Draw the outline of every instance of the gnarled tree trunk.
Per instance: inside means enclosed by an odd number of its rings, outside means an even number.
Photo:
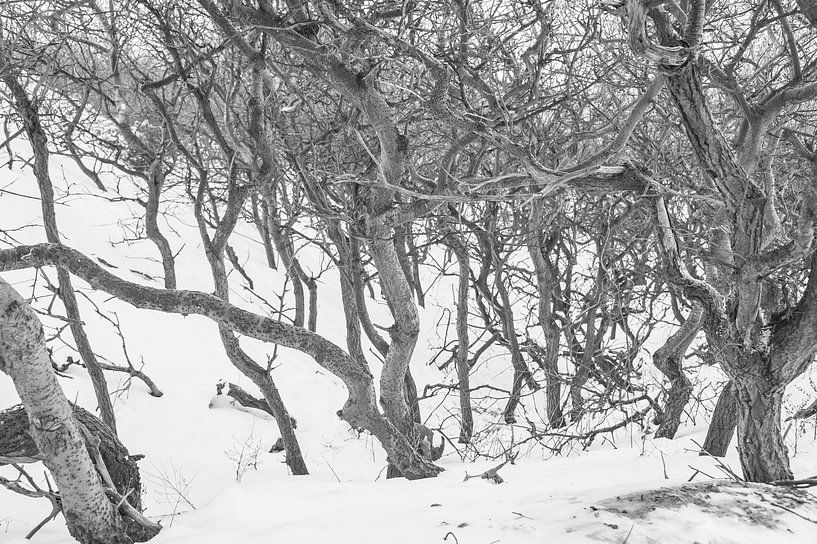
[[[738,449],[744,476],[748,481],[759,482],[768,482],[794,478],[789,466],[788,452],[783,440],[781,429],[781,418],[782,398],[786,387],[763,376],[749,376],[736,377],[734,383],[737,403],[738,425]]]

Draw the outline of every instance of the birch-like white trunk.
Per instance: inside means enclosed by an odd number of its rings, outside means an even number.
[[[118,544],[132,542],[125,534],[123,521],[106,495],[73,415],[71,407],[58,382],[47,353],[42,324],[25,300],[7,283],[0,278],[0,370],[10,376],[23,403],[30,422],[30,431],[46,466],[52,474],[60,493],[63,511],[71,535],[83,544]]]

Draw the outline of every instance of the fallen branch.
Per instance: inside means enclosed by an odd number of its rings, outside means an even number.
[[[239,386],[229,382],[226,386],[226,395],[232,398],[242,406],[249,408],[257,409],[266,413],[275,418],[275,415],[265,400],[254,397]],[[225,384],[222,382],[216,385],[217,395],[225,394],[224,392]],[[293,429],[297,429],[297,423],[294,417],[290,417]]]
[[[779,480],[770,482],[771,486],[772,485],[783,487],[788,487],[796,489],[803,489],[811,487],[817,486],[817,475],[809,478],[796,480]]]
[[[468,481],[469,479],[479,477],[493,482],[499,485],[505,481],[498,473],[499,470],[503,468],[506,464],[514,462],[518,454],[516,455],[508,455],[504,461],[498,465],[478,475],[468,475],[467,472],[462,482]]]

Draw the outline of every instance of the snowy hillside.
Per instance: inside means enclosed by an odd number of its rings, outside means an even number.
[[[83,313],[95,350],[117,364],[123,361],[120,340],[111,324],[97,315],[91,301],[108,317],[118,319],[132,362],[141,363],[165,395],[154,399],[138,380],[114,396],[121,438],[132,454],[145,454],[140,464],[145,484],[146,514],[164,525],[156,544],[293,543],[379,543],[395,534],[404,543],[661,542],[761,543],[817,541],[817,507],[783,496],[761,495],[748,488],[709,480],[724,475],[713,460],[697,456],[695,443],[703,440],[705,425],[682,430],[672,442],[624,431],[585,450],[558,457],[535,447],[501,470],[502,485],[478,478],[463,481],[464,474],[477,475],[497,464],[493,461],[463,462],[450,447],[440,464],[447,470],[436,479],[413,482],[385,479],[385,453],[369,435],[358,435],[334,415],[347,396],[341,382],[300,353],[281,349],[272,372],[293,417],[311,476],[289,477],[282,453],[267,453],[278,436],[273,420],[256,410],[240,410],[224,396],[215,396],[218,381],[234,382],[257,394],[225,358],[214,323],[196,316],[182,317],[135,309],[79,283]],[[140,210],[133,204],[109,201],[65,161],[53,163],[58,193],[57,213],[65,243],[87,253],[123,278],[160,287],[161,268],[149,243],[122,243]],[[0,190],[0,215],[7,245],[42,241],[36,185],[26,171],[5,169]],[[180,287],[208,292],[213,288],[192,217],[181,215],[162,227],[173,236]],[[47,501],[27,499],[0,489],[0,542],[22,544],[24,535],[50,511]],[[251,229],[240,226],[235,248],[249,275],[256,280],[255,291],[269,301],[276,299],[284,280],[249,250],[259,244]],[[341,346],[344,341],[343,315],[333,270],[321,277],[318,331]],[[446,379],[428,362],[438,321],[434,302],[422,316],[423,330],[413,366],[418,387]],[[810,430],[792,429],[789,438],[795,475],[817,474],[817,449],[812,422]],[[73,366],[61,382],[68,398],[90,409],[96,405],[85,370]],[[48,306],[51,294],[32,271],[3,274],[22,294],[36,294],[36,307]],[[34,542],[67,544],[72,542],[60,517],[36,534]],[[231,276],[234,302],[262,313],[270,309],[242,287],[242,278]],[[422,405],[438,425],[455,401],[431,398]],[[0,409],[19,402],[10,380],[0,375]],[[244,339],[242,343],[259,361],[272,354],[272,346]],[[74,351],[54,341],[54,360],[61,362]],[[320,255],[301,256],[307,267],[320,267]],[[123,387],[122,375],[108,374],[112,391]],[[739,468],[735,451],[722,462]],[[692,477],[698,488],[678,488]],[[0,474],[13,478],[14,470],[5,466]],[[46,319],[51,332],[60,322]],[[377,318],[388,323],[385,307]],[[121,239],[108,238],[119,230]]]

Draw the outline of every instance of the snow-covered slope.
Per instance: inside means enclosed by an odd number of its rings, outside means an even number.
[[[123,363],[121,342],[110,323],[96,314],[91,300],[109,317],[117,316],[132,360],[140,363],[165,394],[154,399],[138,380],[114,399],[122,439],[132,453],[140,453],[148,515],[161,520],[166,528],[153,542],[178,544],[354,542],[458,543],[597,542],[817,542],[817,525],[779,506],[776,529],[723,513],[741,510],[734,494],[709,491],[726,505],[720,512],[708,511],[681,497],[675,508],[634,519],[605,503],[635,492],[684,483],[699,469],[695,482],[721,475],[713,461],[695,455],[693,440],[703,441],[704,427],[683,430],[673,442],[625,432],[584,452],[556,458],[536,449],[501,471],[506,482],[499,485],[477,478],[463,481],[464,474],[480,474],[496,462],[464,463],[451,451],[440,463],[447,469],[438,479],[416,482],[385,480],[385,455],[369,435],[358,435],[334,415],[347,396],[342,382],[299,353],[280,349],[273,375],[298,426],[297,432],[311,476],[290,477],[280,454],[266,453],[278,437],[274,422],[262,413],[239,410],[214,392],[220,380],[232,381],[254,392],[250,383],[231,367],[221,348],[215,325],[204,318],[175,316],[135,309],[77,282],[83,313],[94,349],[115,363]],[[65,243],[103,261],[115,275],[160,287],[161,266],[150,242],[124,243],[141,212],[135,203],[112,202],[90,185],[70,162],[53,161],[54,181],[59,190],[58,220]],[[27,170],[5,170],[0,181],[0,229],[5,231],[2,245],[43,242],[37,187]],[[179,254],[177,264],[179,288],[211,291],[210,275],[192,218],[180,207],[161,225]],[[0,542],[23,542],[23,536],[49,512],[48,502],[25,499],[0,488]],[[268,268],[252,229],[244,225],[234,238],[235,248],[262,297],[274,302],[284,283],[281,274]],[[336,273],[329,271],[321,276],[318,331],[343,347],[344,324]],[[444,380],[435,367],[424,364],[433,357],[429,346],[437,334],[437,309],[433,303],[422,314],[423,331],[413,368],[419,387]],[[33,270],[2,274],[26,296],[37,294],[36,307],[47,308],[52,294]],[[62,384],[69,398],[90,409],[95,406],[89,381],[83,369],[72,366]],[[817,449],[805,433],[791,433],[799,439],[792,464],[799,475],[817,474]],[[72,543],[60,518],[35,535],[35,543]],[[233,302],[260,312],[272,311],[233,278]],[[0,409],[19,402],[9,378],[0,374]],[[272,346],[244,339],[246,349],[261,362],[274,352]],[[54,340],[54,358],[61,363],[73,350]],[[305,266],[320,267],[320,255],[304,253]],[[123,386],[121,374],[107,374],[112,391]],[[372,313],[379,324],[391,322],[382,306]],[[805,505],[799,514],[817,520],[817,511]],[[434,398],[422,406],[427,414],[440,403]],[[51,331],[62,324],[57,320],[44,318]],[[724,462],[738,468],[734,450]],[[4,466],[0,473],[13,477],[14,471]],[[435,289],[450,292],[450,285],[438,284]],[[370,357],[376,375],[378,362]],[[433,417],[444,418],[444,408]]]

